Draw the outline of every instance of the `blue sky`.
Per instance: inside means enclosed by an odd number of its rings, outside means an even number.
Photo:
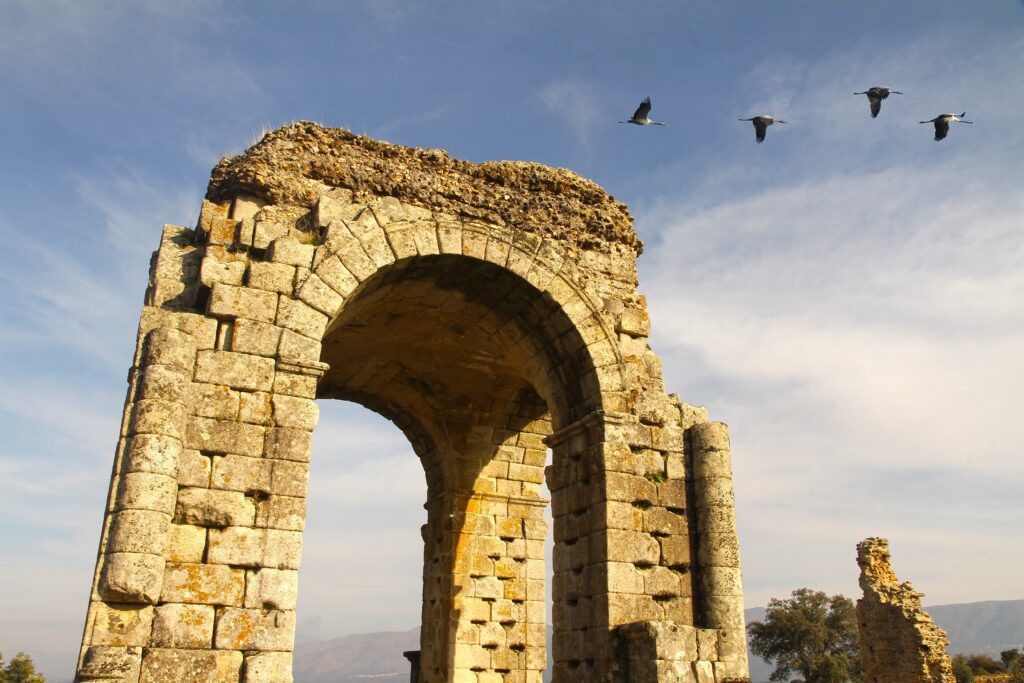
[[[870,534],[890,537],[897,572],[927,594],[926,604],[1023,597],[1024,421],[1018,415],[1024,375],[1024,186],[1019,178],[1024,149],[1024,2],[585,3],[581,2],[301,2],[10,0],[0,6],[0,237],[0,517],[0,652],[30,651],[56,681],[69,675],[80,633],[147,264],[163,223],[194,224],[210,169],[222,155],[237,154],[268,128],[303,118],[411,146],[439,147],[468,160],[519,159],[566,167],[592,178],[630,206],[647,247],[639,269],[653,319],[652,346],[663,358],[667,387],[731,425],[748,607],[803,586],[857,595],[854,543]],[[300,603],[300,634],[309,638],[417,624],[424,483],[418,463],[396,429],[362,409],[326,404],[317,437]],[[974,126],[956,124],[941,144],[918,121],[965,109]],[[878,83],[900,88],[873,121],[860,91]],[[646,95],[666,127],[619,126]],[[735,119],[763,113],[786,119],[755,146],[752,127]],[[339,522],[354,513],[366,520],[357,529]],[[383,596],[392,607],[374,610],[369,596]]]

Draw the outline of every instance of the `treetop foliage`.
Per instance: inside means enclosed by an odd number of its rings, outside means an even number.
[[[769,601],[763,621],[750,623],[750,650],[776,666],[769,680],[775,682],[788,681],[793,674],[799,674],[806,683],[842,683],[861,680],[862,674],[858,642],[858,635],[854,604],[850,599],[842,595],[829,596],[823,592],[802,588],[793,591],[790,598],[783,600],[773,598]]]

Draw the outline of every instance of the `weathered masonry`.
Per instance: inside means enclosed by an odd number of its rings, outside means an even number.
[[[409,149],[299,122],[269,134],[245,153],[217,164],[195,230],[167,225],[152,261],[77,673],[78,681],[289,681],[311,441],[318,417],[317,398],[355,401],[389,418],[404,432],[423,465],[426,482],[420,681],[539,683],[546,660],[544,581],[553,579],[553,677],[559,683],[743,680],[748,676],[727,428],[664,390],[659,360],[647,345],[649,322],[634,266],[641,249],[626,208],[594,184],[569,172],[526,163],[469,164],[435,150]],[[550,488],[555,544],[553,574],[545,566],[542,481]]]

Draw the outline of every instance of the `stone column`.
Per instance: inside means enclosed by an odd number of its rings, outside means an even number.
[[[186,422],[186,410],[196,352],[196,342],[189,333],[162,326],[149,332],[144,340],[138,367],[133,370],[125,423],[119,446],[97,567],[97,581],[86,623],[78,680],[135,680],[138,675],[142,647],[148,645],[155,605],[160,599],[166,561],[165,551],[176,500],[178,468]]]
[[[728,427],[721,422],[706,422],[695,425],[688,430],[691,449],[695,499],[694,508],[696,526],[698,594],[698,627],[718,630],[719,660],[741,664],[743,670],[735,673],[745,676],[747,666],[744,613],[738,536],[736,528]]]

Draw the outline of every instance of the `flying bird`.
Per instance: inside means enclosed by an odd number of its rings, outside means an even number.
[[[767,127],[777,123],[787,124],[786,121],[775,119],[771,116],[767,115],[760,115],[746,119],[737,119],[741,121],[751,121],[755,129],[756,143],[762,143],[765,139]]]
[[[853,93],[855,95],[866,95],[869,99],[871,115],[873,119],[879,115],[882,100],[886,99],[891,94],[903,94],[902,92],[893,90],[887,86],[874,86],[863,92]]]
[[[650,119],[648,115],[652,107],[650,98],[646,97],[641,103],[632,116],[628,121],[619,121],[619,123],[627,123],[644,126],[649,125],[658,125],[663,126],[668,124],[661,122],[657,122]]]
[[[947,136],[949,129],[949,124],[954,121],[958,121],[964,123],[971,124],[974,122],[963,119],[966,113],[965,111],[959,115],[951,114],[945,114],[938,116],[933,119],[925,121],[920,121],[921,124],[928,123],[933,123],[935,131],[934,140],[939,141],[943,139]]]

